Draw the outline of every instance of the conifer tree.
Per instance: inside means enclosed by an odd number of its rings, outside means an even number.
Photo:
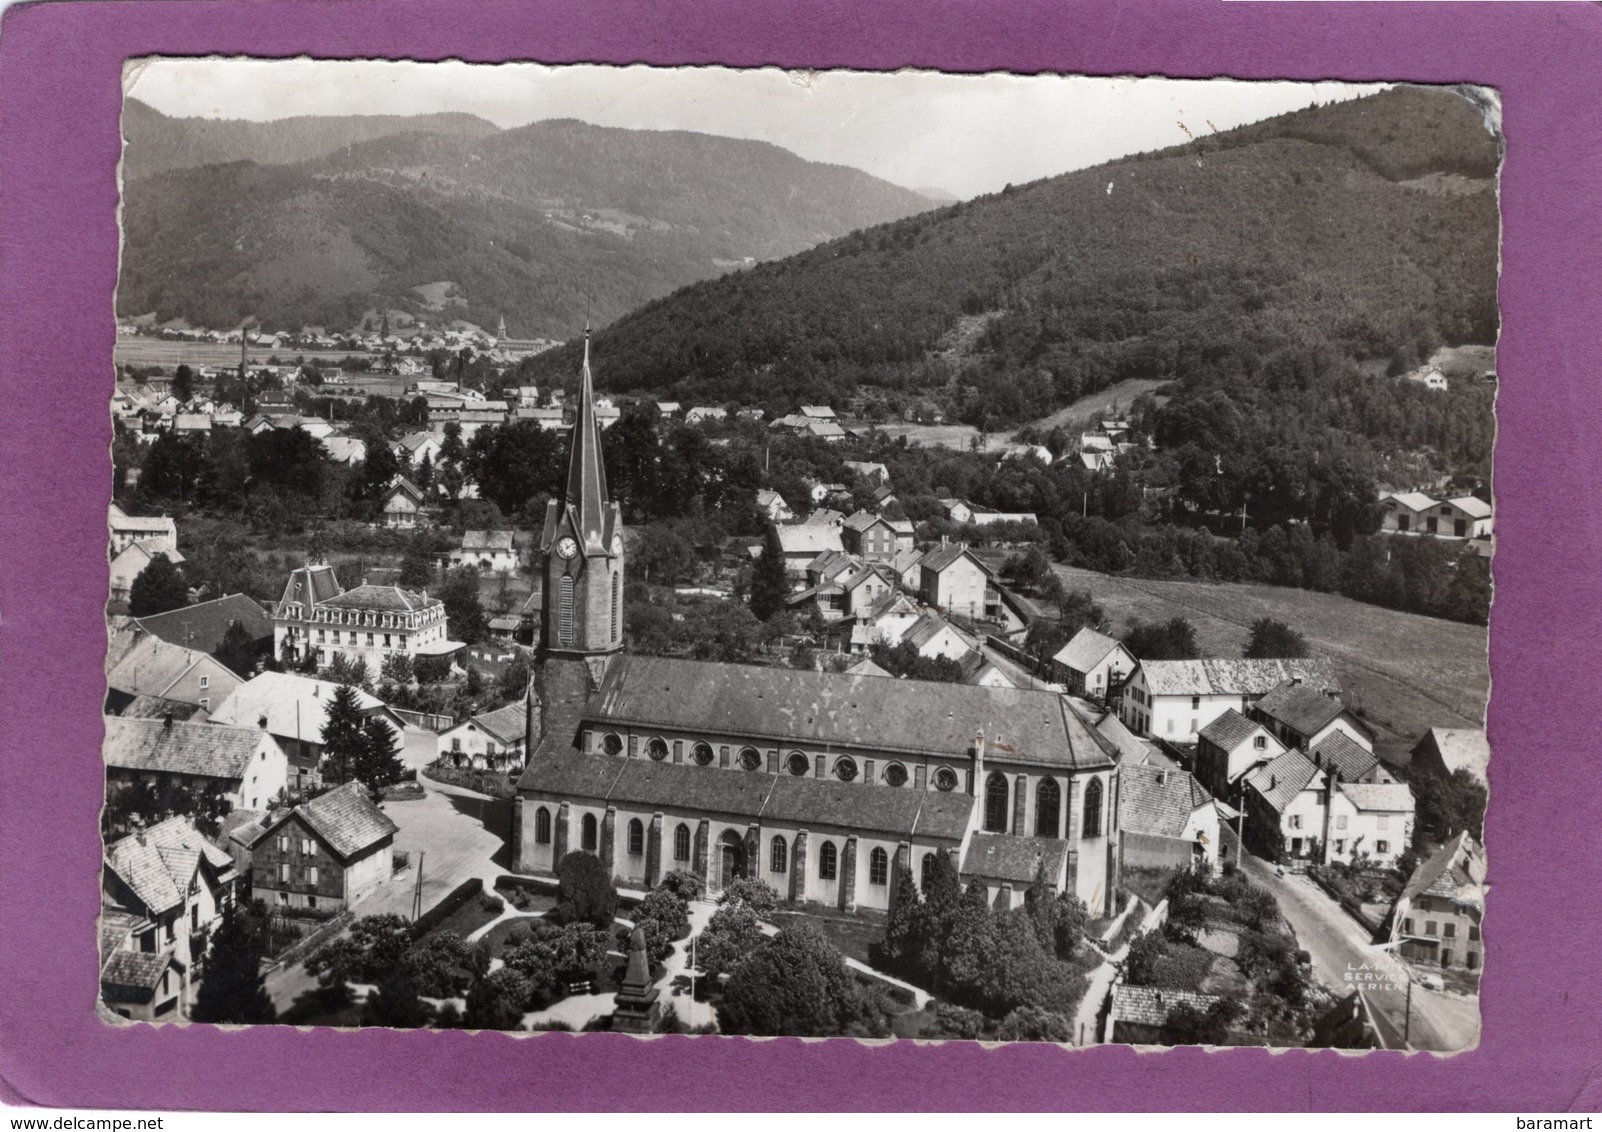
[[[188,587],[178,567],[164,554],[158,553],[135,579],[130,589],[129,608],[133,617],[142,617],[162,613],[185,606],[188,602]]]
[[[759,620],[766,621],[784,608],[789,589],[782,548],[775,526],[770,523],[764,536],[763,551],[753,570],[751,585],[750,610]]]
[[[394,731],[380,716],[366,718],[363,728],[363,743],[353,776],[360,778],[372,791],[399,782],[405,770],[399,756],[399,746]]]
[[[355,689],[348,684],[340,684],[329,704],[321,735],[324,761],[327,766],[323,774],[337,783],[347,782],[355,775],[366,750],[365,723]]]
[[[263,1024],[276,1021],[276,1011],[265,989],[260,963],[267,950],[266,910],[258,903],[252,910],[230,906],[212,940],[192,1014],[193,1021],[229,1024]]]

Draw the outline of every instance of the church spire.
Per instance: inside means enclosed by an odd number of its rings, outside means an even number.
[[[572,432],[570,458],[564,498],[571,511],[574,524],[587,548],[604,548],[606,512],[610,503],[600,445],[599,427],[594,409],[593,384],[589,354],[589,327],[586,323],[582,373],[574,427]]]

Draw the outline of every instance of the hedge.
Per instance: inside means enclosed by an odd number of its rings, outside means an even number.
[[[479,877],[473,877],[465,881],[452,891],[436,905],[417,919],[412,926],[413,939],[421,938],[483,892],[483,882]]]

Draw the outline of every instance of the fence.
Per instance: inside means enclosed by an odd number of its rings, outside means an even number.
[[[1048,683],[1060,683],[1050,666],[1017,646],[993,634],[987,634],[986,644],[1008,659],[1024,668],[1038,679]]]
[[[292,965],[306,957],[328,940],[344,931],[354,920],[354,914],[346,908],[319,928],[290,947],[263,969],[267,972]]]
[[[437,733],[447,730],[455,724],[454,718],[448,715],[418,712],[399,708],[390,708],[403,722],[412,726]]]

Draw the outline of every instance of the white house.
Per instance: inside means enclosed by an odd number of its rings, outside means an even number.
[[[1492,508],[1490,504],[1474,496],[1464,496],[1448,500],[1440,507],[1439,533],[1456,538],[1487,538],[1492,532]]]
[[[118,555],[132,543],[156,538],[164,540],[167,545],[175,549],[178,545],[176,526],[172,518],[164,516],[147,517],[127,515],[119,505],[112,503],[108,510],[108,522],[112,555]]]
[[[1419,492],[1393,493],[1381,497],[1382,514],[1381,530],[1407,533],[1434,533],[1433,530],[1425,532],[1427,515],[1441,504],[1429,496]]]
[[[757,493],[757,504],[770,521],[777,523],[786,522],[795,518],[795,514],[783,497],[778,492],[767,489],[760,489]]]
[[[287,754],[268,731],[258,726],[232,726],[184,721],[106,716],[104,721],[106,734],[102,750],[109,790],[133,783],[164,783],[204,792],[217,792],[232,809],[260,809],[272,803],[289,783]]]
[[[125,601],[129,598],[132,584],[158,554],[163,555],[175,565],[184,562],[184,558],[165,537],[154,537],[130,543],[114,556],[110,565],[110,593],[113,601]]]
[[[1052,658],[1070,692],[1100,698],[1114,688],[1135,668],[1136,659],[1120,641],[1087,627],[1082,629]]]
[[[1368,752],[1373,750],[1373,730],[1344,706],[1337,696],[1314,690],[1294,678],[1276,687],[1256,702],[1253,712],[1254,717],[1265,724],[1285,745],[1310,750],[1335,733],[1341,732]]]
[[[1183,744],[1195,743],[1200,730],[1231,707],[1243,713],[1274,688],[1296,677],[1313,690],[1340,693],[1340,684],[1328,659],[1209,659],[1140,661],[1124,684],[1119,711],[1124,724],[1137,734]]]
[[[1122,838],[1120,847],[1122,868],[1168,868],[1200,866],[1210,870],[1217,866],[1221,819],[1218,803],[1188,772],[1164,766],[1123,763],[1119,767],[1117,797]]]
[[[448,558],[453,566],[471,566],[483,571],[515,571],[518,565],[518,555],[514,543],[514,532],[509,530],[469,530],[464,533],[462,546],[451,551]]]
[[[528,709],[525,703],[520,700],[507,706],[471,717],[439,734],[438,740],[440,756],[456,766],[500,770],[521,768],[525,757],[525,730]]]
[[[1244,781],[1244,802],[1252,836],[1259,846],[1285,856],[1322,862],[1348,862],[1361,853],[1381,865],[1391,865],[1411,842],[1415,802],[1407,784],[1394,782],[1361,783],[1340,781],[1338,771],[1319,767],[1307,753],[1290,749],[1276,759],[1248,773]]]
[[[1231,708],[1215,718],[1198,733],[1197,752],[1194,765],[1197,779],[1218,799],[1233,800],[1241,777],[1256,767],[1272,761],[1285,752],[1286,747],[1265,725]]]

